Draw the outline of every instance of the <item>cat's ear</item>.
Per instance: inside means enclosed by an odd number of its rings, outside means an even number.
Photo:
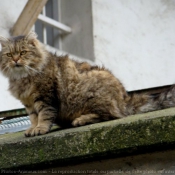
[[[25,37],[25,38],[29,44],[30,44],[34,46],[36,46],[37,40],[37,35],[34,31],[30,31]]]
[[[26,36],[25,38],[29,40],[36,39],[37,39],[37,35],[38,36],[34,31],[30,31]]]
[[[0,36],[0,43],[2,47],[6,45],[5,44],[9,41],[9,39],[2,36]]]

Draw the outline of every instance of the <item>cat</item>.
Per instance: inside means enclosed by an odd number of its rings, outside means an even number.
[[[62,56],[57,56],[50,53],[46,50],[44,46],[37,38],[37,34],[31,31],[28,35],[8,38],[0,37],[0,42],[2,46],[2,49],[0,53],[0,70],[9,80],[9,89],[12,95],[21,101],[30,117],[31,123],[31,127],[25,131],[25,137],[35,136],[48,133],[50,130],[53,123],[54,122],[63,127],[80,126],[87,124],[122,118],[132,114],[136,114],[175,106],[175,86],[172,86],[169,90],[162,92],[156,96],[150,95],[128,94],[120,81],[108,70],[103,67],[92,66],[86,62],[79,62],[69,59],[68,55]]]

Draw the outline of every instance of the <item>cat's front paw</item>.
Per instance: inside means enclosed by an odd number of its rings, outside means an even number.
[[[76,127],[78,126],[82,126],[86,124],[86,123],[83,119],[79,118],[77,118],[73,120],[72,125]]]
[[[35,129],[31,127],[32,128],[27,129],[24,134],[26,137],[30,137],[32,133],[32,131]]]
[[[34,128],[29,128],[29,129],[25,131],[25,136],[27,137],[31,137],[39,135],[42,135],[48,133],[50,129],[46,128],[47,127],[38,126]]]

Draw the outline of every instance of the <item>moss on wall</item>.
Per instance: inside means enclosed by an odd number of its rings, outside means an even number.
[[[175,131],[175,108],[171,108],[165,110],[152,112],[139,115],[131,116],[119,120],[115,120],[76,128],[65,129],[63,130],[54,131],[46,135],[29,138],[25,138],[22,132],[15,133],[2,135],[0,137],[0,168],[3,169],[13,168],[23,166],[30,166],[37,164],[48,164],[52,162],[52,161],[61,162],[68,160],[74,161],[80,159],[85,159],[91,157],[101,156],[111,154],[125,154],[133,152],[138,149],[142,148],[147,148],[151,149],[155,145],[162,146],[169,144],[175,143],[175,139],[174,135]]]

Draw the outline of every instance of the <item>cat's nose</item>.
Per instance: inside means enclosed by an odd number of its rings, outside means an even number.
[[[14,56],[13,59],[14,62],[17,63],[19,59],[19,57],[18,56]]]

